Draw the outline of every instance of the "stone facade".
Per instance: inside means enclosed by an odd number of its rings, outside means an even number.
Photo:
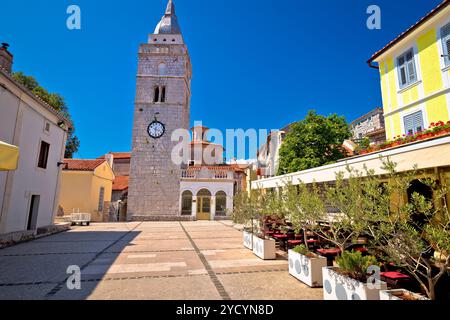
[[[171,136],[174,130],[181,128],[188,129],[190,120],[190,97],[191,65],[188,51],[181,34],[162,33],[155,29],[155,33],[149,36],[149,43],[140,45],[138,68],[133,133],[131,165],[129,187],[127,219],[144,221],[155,220],[181,220],[179,198],[181,174],[181,167],[173,163],[171,159],[172,148],[178,143],[171,141]],[[148,135],[148,125],[156,119],[165,125],[165,133],[160,139],[154,139]],[[165,97],[164,102],[155,102],[155,88],[165,86]],[[173,5],[170,0],[164,19],[175,15]]]
[[[350,127],[352,131],[354,140],[359,140],[368,137],[371,143],[381,143],[386,141],[385,124],[383,109],[377,108],[357,119],[350,124]]]

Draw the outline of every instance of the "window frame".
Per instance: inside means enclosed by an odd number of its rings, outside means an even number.
[[[423,131],[426,129],[426,124],[425,120],[424,111],[421,109],[417,110],[415,110],[407,114],[402,115],[402,119],[403,131],[405,135],[413,135]],[[414,116],[419,113],[420,113],[421,117],[422,126],[420,131],[416,129],[418,128],[414,120]],[[406,118],[408,117],[412,117],[412,122],[413,130],[411,134],[407,131],[406,122]]]
[[[104,209],[104,201],[105,191],[105,187],[101,186],[99,190],[99,197],[98,204],[98,208],[97,208],[99,213],[102,213]]]
[[[45,170],[48,168],[48,161],[50,153],[50,143],[47,142],[43,140],[40,140],[39,144],[39,148],[37,162],[37,168]],[[43,147],[46,146],[46,149],[44,153],[43,152]]]
[[[440,52],[441,69],[444,71],[450,68],[450,56],[448,56],[450,53],[447,46],[445,45],[444,44],[444,39],[447,38],[450,40],[450,33],[445,37],[443,37],[443,32],[442,32],[445,27],[449,26],[449,30],[450,28],[450,21],[447,21],[441,25],[440,24],[437,28],[439,45],[438,45]]]
[[[418,63],[416,59],[416,52],[415,47],[411,47],[395,58],[395,62],[397,71],[397,82],[399,90],[402,90],[411,86],[419,82],[419,70]],[[412,61],[413,63],[415,79],[413,80],[410,79],[410,67],[409,65]],[[404,65],[406,83],[402,85],[402,68]],[[411,52],[412,58],[408,60],[407,57]],[[400,59],[404,59],[404,63],[400,65]]]

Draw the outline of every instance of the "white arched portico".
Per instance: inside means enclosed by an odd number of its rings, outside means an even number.
[[[180,210],[183,215],[190,215],[198,220],[198,213],[203,213],[203,218],[210,220],[222,219],[228,216],[230,210],[233,206],[233,192],[234,188],[233,181],[181,181],[180,198]],[[188,202],[190,194],[192,194],[192,204],[190,214],[189,213],[189,207]],[[208,203],[209,205],[209,212],[208,217],[206,211],[208,211]],[[216,215],[216,209],[219,209],[218,213]],[[208,202],[207,198],[209,198],[209,204]]]

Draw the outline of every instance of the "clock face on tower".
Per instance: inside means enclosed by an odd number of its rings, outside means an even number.
[[[165,131],[165,125],[162,123],[156,120],[155,119],[148,127],[148,132],[149,136],[155,139],[161,138],[164,135]]]

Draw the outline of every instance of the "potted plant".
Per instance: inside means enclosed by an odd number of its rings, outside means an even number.
[[[256,231],[253,235],[253,253],[257,256],[264,260],[272,260],[276,258],[276,241],[266,235],[266,227],[265,222],[267,217],[282,216],[281,212],[282,202],[278,194],[274,191],[265,191],[258,190],[256,193],[254,208],[256,208],[258,221]]]
[[[435,289],[438,282],[447,271],[450,265],[450,256],[444,254],[450,251],[450,214],[447,205],[447,196],[450,190],[448,181],[442,178],[439,183],[429,178],[419,180],[433,192],[433,199],[429,199],[415,191],[406,203],[402,198],[408,189],[412,180],[424,174],[415,169],[406,174],[399,175],[395,170],[396,164],[388,160],[385,163],[385,168],[388,173],[385,188],[385,192],[392,200],[388,210],[378,210],[374,215],[378,222],[371,225],[370,231],[374,242],[396,265],[405,269],[419,283],[423,293],[431,300],[437,299]]]
[[[257,207],[258,191],[252,190],[249,194],[245,191],[241,191],[235,195],[234,200],[234,207],[231,216],[234,223],[243,224],[243,246],[253,251],[253,235],[255,228],[254,220],[257,214]]]
[[[377,263],[376,258],[372,256],[363,256],[360,252],[356,251],[349,252],[345,250],[337,260],[338,267],[325,267],[322,269],[323,273],[323,286],[324,300],[380,300],[380,290],[387,290],[387,284],[379,280],[373,275],[368,273]]]
[[[289,273],[296,278],[304,283],[310,287],[322,287],[323,283],[322,278],[322,268],[327,266],[327,259],[308,250],[308,248],[304,245],[300,245],[288,251]]]

